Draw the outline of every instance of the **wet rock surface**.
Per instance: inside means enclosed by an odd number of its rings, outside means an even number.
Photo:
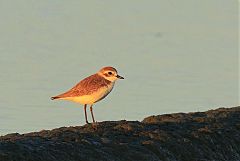
[[[157,161],[161,160],[172,161],[176,161],[180,160],[187,161],[201,161],[214,160],[219,161],[223,160],[230,161],[240,161],[240,107],[235,107],[231,108],[221,108],[204,112],[187,113],[180,113],[146,117],[142,122],[134,121],[108,121],[98,123],[97,128],[93,128],[91,125],[87,125],[74,127],[64,127],[56,129],[24,134],[10,134],[0,137],[0,161]]]

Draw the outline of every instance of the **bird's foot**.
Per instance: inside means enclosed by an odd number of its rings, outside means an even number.
[[[92,125],[93,129],[97,130],[98,122],[93,122]]]

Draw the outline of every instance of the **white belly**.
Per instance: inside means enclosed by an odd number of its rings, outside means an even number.
[[[114,85],[114,83],[111,84],[107,87],[103,87],[101,88],[97,91],[89,95],[86,95],[74,97],[68,97],[62,98],[60,99],[72,101],[77,103],[84,104],[93,104],[98,101],[102,99],[108,95],[111,91]]]

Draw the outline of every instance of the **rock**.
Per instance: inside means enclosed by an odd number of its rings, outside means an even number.
[[[240,161],[240,107],[234,107],[232,108],[221,108],[204,112],[167,114],[147,117],[142,122],[136,121],[107,121],[98,123],[97,128],[93,128],[91,125],[87,125],[74,127],[63,127],[51,130],[43,130],[39,132],[35,132],[26,134],[20,134],[16,133],[3,136],[0,137],[0,161],[91,161],[158,161],[162,160],[175,161],[203,160],[234,161]]]

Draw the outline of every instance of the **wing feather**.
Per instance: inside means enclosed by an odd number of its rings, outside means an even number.
[[[70,97],[74,97],[78,96],[89,95],[94,92],[95,92],[100,88],[106,86],[107,86],[112,82],[104,78],[97,74],[95,74],[86,78],[81,81],[68,91],[62,94],[52,97],[51,98],[52,100],[61,98]]]

